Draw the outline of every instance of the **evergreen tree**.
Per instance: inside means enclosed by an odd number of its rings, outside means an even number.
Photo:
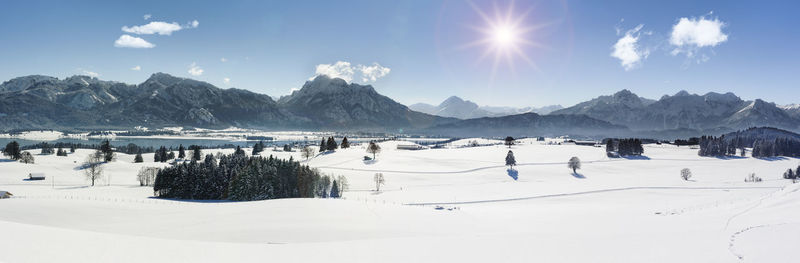
[[[202,159],[202,155],[201,150],[199,146],[195,146],[192,150],[193,150],[192,160],[197,161],[203,160]],[[237,155],[239,151],[241,151],[243,156],[243,150],[237,146]]]
[[[167,156],[167,160],[170,160],[175,159],[176,156],[175,156],[174,152],[170,150],[169,152],[168,150]]]
[[[320,143],[320,153],[322,153],[326,151],[327,151],[326,139],[324,138],[323,137]]]
[[[10,141],[3,150],[3,154],[13,160],[19,160],[21,157],[21,153],[20,148],[18,142],[14,141]]]
[[[338,181],[334,179],[332,183],[331,189],[330,192],[330,198],[340,198],[339,187]]]
[[[108,162],[114,159],[114,153],[111,145],[109,140],[106,140],[101,143],[99,150],[102,152],[104,162]]]
[[[506,163],[506,166],[510,166],[510,169],[513,169],[513,166],[516,165],[516,161],[513,152],[510,150],[509,150],[505,159]]]
[[[237,146],[237,147],[234,153],[235,155],[244,156],[245,156],[245,154],[244,150],[242,150],[240,146]],[[198,150],[199,152],[199,149]]]
[[[509,147],[510,149],[513,144],[514,146],[514,143],[515,139],[513,137],[509,136],[507,136],[504,140],[505,145]]]
[[[333,137],[329,137],[327,142],[326,145],[328,150],[331,151],[335,151],[338,147],[338,146],[334,138]]]
[[[342,140],[341,145],[340,143],[340,148],[345,149],[349,148],[350,146],[350,144],[347,138],[348,137],[344,137]]]
[[[186,157],[185,150],[184,146],[181,144],[180,143],[178,150],[179,151],[178,158],[183,159]]]
[[[137,153],[134,159],[134,163],[141,163],[143,162],[143,158],[141,152]]]
[[[70,153],[74,153],[75,151],[75,146],[73,145],[71,146],[70,147]]]

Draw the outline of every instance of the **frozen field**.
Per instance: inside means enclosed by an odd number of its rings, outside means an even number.
[[[0,262],[472,262],[797,262],[796,246],[800,241],[800,185],[781,178],[783,172],[800,164],[799,159],[710,158],[697,156],[697,151],[684,147],[645,145],[645,159],[608,159],[603,148],[569,145],[546,145],[528,140],[512,147],[519,165],[511,173],[503,163],[508,147],[496,146],[411,151],[395,150],[397,142],[385,142],[376,161],[363,162],[364,145],[317,156],[306,163],[329,174],[346,176],[351,186],[344,199],[287,199],[251,202],[199,202],[152,199],[152,188],[140,187],[135,175],[141,166],[164,166],[153,162],[153,153],[144,155],[145,163],[132,164],[133,156],[120,154],[117,161],[105,165],[106,180],[91,188],[77,167],[91,151],[81,150],[67,157],[35,155],[36,165],[0,160],[0,189],[12,192],[15,198],[0,200]],[[565,166],[568,159],[577,155],[584,163],[576,175]],[[373,174],[383,172],[387,182],[380,193],[374,192]],[[269,148],[261,154],[301,160],[300,153],[273,152]],[[29,172],[44,172],[49,177],[44,181],[25,181]],[[743,179],[752,171],[765,181],[747,184]],[[679,170],[689,167],[694,175],[690,181],[681,180]]]

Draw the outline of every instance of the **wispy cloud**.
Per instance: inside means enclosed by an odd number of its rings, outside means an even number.
[[[181,25],[176,22],[169,23],[160,21],[154,21],[144,25],[134,26],[129,27],[124,25],[121,30],[128,33],[143,35],[157,34],[160,35],[170,35],[174,32],[179,31],[185,29],[196,28],[199,26],[199,22],[197,20],[193,20],[185,25]]]
[[[147,14],[143,15],[144,20],[148,20],[153,16],[150,14]]]
[[[81,69],[82,73],[86,75],[91,77],[96,78],[100,76],[100,74],[96,72],[85,70]]]
[[[204,70],[200,67],[194,62],[189,66],[189,68],[188,73],[193,76],[199,76],[203,74]]]
[[[648,48],[642,48],[639,44],[640,32],[644,25],[641,24],[631,30],[627,30],[623,36],[613,45],[611,56],[620,60],[622,67],[627,71],[634,69],[642,64],[643,60],[649,56],[650,52]],[[621,30],[617,28],[617,34],[621,34]]]
[[[130,69],[134,71],[139,71],[141,70],[141,66],[138,65],[133,67]]]
[[[126,34],[122,34],[114,43],[114,47],[127,48],[151,48],[155,47],[155,45],[141,38],[132,36]]]
[[[311,79],[320,75],[326,75],[333,78],[340,78],[348,82],[352,81],[354,77],[358,76],[362,82],[374,82],[390,73],[391,69],[387,67],[382,66],[378,63],[374,63],[369,66],[361,65],[361,64],[353,66],[350,62],[342,61],[338,61],[332,64],[320,64],[315,67],[315,75],[311,77]]]

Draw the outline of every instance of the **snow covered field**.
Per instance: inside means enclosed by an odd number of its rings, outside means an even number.
[[[364,144],[319,155],[306,162],[328,174],[346,176],[351,186],[344,199],[288,199],[248,202],[201,202],[152,199],[152,188],[140,187],[135,175],[142,166],[164,166],[153,162],[153,154],[144,154],[145,163],[132,163],[133,156],[120,154],[117,161],[105,165],[106,180],[91,188],[77,168],[91,150],[79,150],[67,157],[35,155],[36,165],[0,160],[0,189],[14,193],[14,198],[0,200],[0,262],[368,262],[797,262],[796,246],[800,240],[800,185],[781,178],[783,172],[800,164],[799,159],[710,158],[697,156],[697,150],[663,145],[645,145],[645,159],[608,159],[603,148],[569,145],[547,145],[525,139],[513,147],[518,165],[513,172],[503,165],[507,146],[491,146],[411,151],[396,149],[397,142],[380,143],[383,150],[374,161],[364,161]],[[584,163],[576,175],[565,166],[568,159],[577,155]],[[261,154],[301,160],[300,152],[273,152],[269,148]],[[373,174],[383,173],[387,182],[380,193],[374,192]],[[49,177],[43,181],[25,181],[30,172],[43,172]],[[743,178],[753,171],[765,181],[758,183],[745,183]],[[680,169],[689,167],[694,175],[689,182],[680,179]]]

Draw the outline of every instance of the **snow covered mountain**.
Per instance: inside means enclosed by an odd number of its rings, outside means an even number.
[[[321,74],[314,79],[306,82],[300,90],[294,91],[291,95],[283,97],[278,101],[279,105],[296,116],[300,116],[314,127],[330,129],[369,129],[373,128],[388,129],[419,128],[456,121],[454,119],[446,118],[413,111],[407,107],[385,96],[381,95],[370,85],[349,84],[340,78],[331,78]]]
[[[532,112],[539,114],[549,114],[550,112],[563,108],[559,105],[552,105],[539,108],[529,107],[518,108],[512,107],[481,106],[471,101],[462,99],[456,96],[451,96],[437,106],[424,103],[413,104],[408,107],[413,110],[433,115],[463,119],[479,118],[484,117],[498,117]]]
[[[672,96],[666,95],[656,101],[645,99],[638,96],[627,90],[623,90],[610,96],[604,96],[564,109],[553,112],[552,114],[580,114],[626,126],[636,130],[660,130],[681,129],[710,130],[722,128],[733,129],[741,129],[754,126],[769,126],[794,130],[800,128],[800,118],[779,107],[772,103],[768,103],[758,99],[754,101],[745,101],[732,93],[723,94],[711,92],[703,95],[691,94],[685,91],[681,91]]]
[[[607,136],[617,136],[628,134],[629,130],[625,126],[612,124],[608,122],[596,119],[583,115],[539,115],[535,113],[525,113],[521,114],[498,117],[488,117],[471,119],[435,126],[426,130],[429,132],[454,136],[465,136],[533,136],[577,135],[598,137]]]

